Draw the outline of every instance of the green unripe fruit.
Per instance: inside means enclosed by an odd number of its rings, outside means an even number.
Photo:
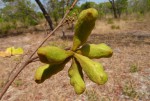
[[[36,83],[40,83],[45,82],[43,81],[49,77],[49,66],[51,65],[47,64],[46,65],[38,67],[36,71],[35,75],[34,79],[35,77],[35,81]]]
[[[38,67],[35,73],[35,82],[37,83],[41,83],[45,81],[45,80],[49,78],[53,75],[57,73],[62,70],[63,70],[64,67],[66,63],[66,61],[63,62],[65,63],[57,64],[47,64],[43,66]]]
[[[86,57],[79,54],[74,54],[75,57],[80,64],[83,70],[87,75],[89,78],[89,79],[98,84],[102,84],[101,85],[106,83],[108,79],[108,77],[106,73],[104,72],[103,67],[100,63],[92,61],[92,60]]]
[[[82,94],[85,90],[86,89],[85,84],[83,78],[82,68],[81,68],[79,63],[77,63],[77,61],[73,58],[71,67],[69,68],[68,73],[68,74],[70,78],[70,84],[73,86],[76,93],[77,94]]]
[[[77,50],[77,53],[81,54],[90,58],[98,58],[107,57],[111,57],[113,53],[112,49],[110,47],[103,43],[97,45],[95,44],[86,44],[81,47],[81,49]]]
[[[37,52],[38,55],[41,62],[49,64],[55,64],[62,63],[64,60],[73,55],[73,52],[69,51],[67,51],[63,49],[53,46],[46,46],[44,47],[40,47]]]
[[[78,47],[82,45],[86,42],[88,37],[91,33],[91,32],[95,25],[95,22],[98,16],[98,14],[97,10],[93,8],[88,8],[90,9],[83,10],[79,15],[77,23],[75,25],[75,33],[73,39],[73,45],[72,50],[75,51]]]

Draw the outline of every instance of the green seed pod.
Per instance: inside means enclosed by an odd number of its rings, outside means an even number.
[[[76,93],[77,94],[82,94],[85,90],[86,89],[85,84],[83,78],[82,68],[81,68],[79,63],[77,63],[77,61],[73,58],[71,67],[69,68],[68,73],[68,74],[70,78],[70,84],[73,86]]]
[[[102,84],[101,85],[106,83],[108,79],[108,77],[106,73],[103,69],[103,67],[100,63],[92,61],[92,60],[86,57],[79,54],[74,54],[75,57],[80,64],[83,70],[87,75],[89,78],[89,79],[98,84]]]
[[[64,67],[68,60],[65,60],[63,63],[59,64],[47,64],[43,66],[38,67],[35,73],[35,82],[37,83],[41,83],[45,81],[45,80],[49,78],[53,75],[57,73],[62,70],[63,70]]]
[[[95,25],[95,22],[98,16],[98,14],[97,10],[93,8],[88,8],[90,9],[83,10],[79,15],[77,23],[75,25],[75,33],[73,39],[73,45],[72,50],[75,51],[78,47],[82,45],[87,41],[88,37],[91,33],[91,32],[93,29]]]
[[[47,46],[43,47],[40,47],[37,52],[38,55],[41,62],[49,64],[56,64],[61,63],[67,58],[73,55],[73,52],[64,50],[60,48],[53,46]]]
[[[79,49],[78,48],[77,53],[81,54],[90,58],[95,58],[99,59],[97,58],[107,57],[111,57],[113,53],[112,49],[110,47],[103,43],[97,45],[93,44],[86,44],[81,47],[81,49]]]

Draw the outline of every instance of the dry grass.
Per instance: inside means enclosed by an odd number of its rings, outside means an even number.
[[[99,43],[103,42],[111,46],[114,52],[113,56],[110,58],[106,58],[95,60],[102,63],[105,69],[108,74],[109,78],[108,82],[104,85],[99,86],[91,82],[85,74],[85,79],[87,90],[81,95],[76,95],[73,88],[69,83],[68,70],[69,66],[70,68],[70,63],[67,64],[64,70],[53,76],[41,84],[36,84],[34,81],[34,74],[37,67],[42,64],[39,62],[32,63],[25,68],[10,87],[4,96],[2,101],[140,101],[138,100],[144,101],[148,101],[150,98],[150,68],[149,70],[150,64],[150,32],[149,28],[150,24],[147,22],[131,21],[117,20],[113,20],[113,25],[121,27],[118,29],[112,29],[110,24],[106,21],[97,21],[96,26],[91,35],[88,41],[90,43]],[[40,32],[35,34],[30,34],[30,33],[12,37],[0,38],[0,50],[3,50],[7,47],[11,46],[15,46],[24,47],[25,51],[29,50],[33,50],[36,46],[42,39],[45,35]],[[17,61],[15,56],[9,58],[0,58],[0,89],[2,88],[7,78],[8,74]],[[55,45],[64,48],[72,45],[72,34],[66,30],[67,37],[65,39],[61,38],[61,31],[56,32],[56,36],[52,36],[46,44]]]

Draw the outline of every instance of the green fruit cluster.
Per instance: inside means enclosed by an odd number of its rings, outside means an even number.
[[[66,51],[60,48],[53,46],[46,46],[44,47],[40,47],[37,51],[37,53],[41,62],[51,64],[55,64],[62,63],[64,60],[73,55],[73,52],[71,51]]]
[[[72,64],[68,71],[68,74],[70,78],[70,83],[73,87],[74,85],[74,89],[77,94],[80,94],[84,92],[86,87],[85,86],[85,82],[84,84],[82,69],[80,65],[75,59],[74,57],[72,60]]]
[[[106,57],[111,57],[113,52],[111,48],[107,45],[104,43],[102,43],[97,45],[95,44],[86,44],[81,47],[81,48],[76,51],[78,53],[88,57],[92,59],[93,58],[106,58],[104,57],[108,58]]]
[[[36,83],[40,83],[44,82],[44,81],[60,71],[64,68],[66,63],[70,60],[72,60],[72,62],[71,66],[68,71],[68,75],[70,78],[70,84],[73,86],[76,93],[77,94],[81,94],[85,91],[86,87],[84,80],[83,71],[88,76],[90,80],[99,85],[102,85],[106,83],[108,79],[107,73],[105,72],[103,67],[101,63],[93,61],[93,60],[90,59],[97,59],[106,57],[111,57],[113,53],[112,49],[107,45],[103,43],[99,44],[84,44],[87,40],[88,36],[90,35],[93,28],[94,28],[96,19],[98,15],[97,10],[93,8],[90,8],[86,10],[83,10],[80,14],[77,22],[75,28],[75,32],[73,40],[73,47],[69,50],[67,51],[63,49],[53,46],[48,46],[40,47],[37,52],[38,55],[41,62],[45,63],[45,65],[43,66],[38,67],[35,74],[35,81]]]
[[[35,75],[35,82],[37,83],[41,83],[45,81],[45,80],[49,78],[53,75],[57,73],[62,70],[63,70],[64,67],[66,62],[59,64],[46,64],[37,68]]]

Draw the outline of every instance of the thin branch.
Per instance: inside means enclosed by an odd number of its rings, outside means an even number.
[[[16,64],[9,74],[8,78],[6,82],[6,84],[9,80],[14,71],[16,70],[18,65],[23,61],[20,60],[23,60],[24,56],[28,54],[26,53],[22,55],[18,63],[16,63]]]
[[[49,32],[51,33],[47,35],[47,36],[39,45],[35,50],[34,52],[33,50],[33,52],[23,64],[22,62],[22,64],[19,69],[18,69],[14,75],[13,74],[11,79],[10,77],[10,79],[6,85],[5,85],[1,91],[0,95],[0,99],[2,99],[3,96],[8,89],[9,87],[15,79],[24,68],[30,63],[31,63],[32,58],[34,54],[35,54],[39,47],[41,47],[52,34],[59,28],[68,14],[73,8],[77,2],[79,0],[74,0],[74,1],[71,7],[69,7],[71,8],[67,10],[63,18],[55,29],[51,32]]]
[[[40,61],[38,56],[34,56],[36,57],[31,58],[29,62],[30,63],[38,61]]]

